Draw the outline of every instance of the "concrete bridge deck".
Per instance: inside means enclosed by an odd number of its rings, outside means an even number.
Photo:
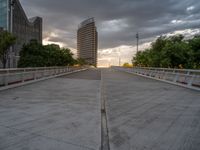
[[[104,69],[100,70],[92,69],[92,70],[81,72],[40,82],[20,87],[0,92],[0,150],[84,150],[99,150],[101,146],[101,133],[102,128],[101,119],[101,103],[102,99],[105,101],[108,133],[109,150],[114,150],[200,150],[200,92],[195,91],[130,74],[116,71],[111,69]]]

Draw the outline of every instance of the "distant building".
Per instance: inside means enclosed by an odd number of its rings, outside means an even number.
[[[97,57],[98,39],[98,35],[97,30],[95,24],[94,18],[90,18],[82,22],[79,26],[77,34],[77,42],[78,58],[81,58],[85,60],[88,64],[92,65],[97,66]]]
[[[23,45],[24,44],[28,43],[31,39],[35,39],[36,40],[40,43],[42,43],[42,18],[38,17],[35,17],[28,19],[19,1],[20,0],[0,0],[0,27],[12,33],[17,39],[16,43],[10,50],[9,54],[9,58],[7,62],[7,67],[9,68],[13,68],[17,67],[17,63],[19,59],[19,54],[21,49]]]

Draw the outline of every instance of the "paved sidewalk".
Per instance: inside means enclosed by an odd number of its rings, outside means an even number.
[[[73,150],[98,150],[100,146],[101,125],[100,106],[100,80],[91,80],[79,79],[78,77],[83,78],[82,73],[79,73],[76,79],[65,78],[61,77],[32,84],[1,92],[0,93],[0,150]],[[89,72],[86,78],[95,78]]]
[[[101,70],[99,69],[92,68],[94,69],[90,69],[88,70],[75,73],[64,76],[62,76],[63,78],[78,79],[94,80],[101,80]]]
[[[126,73],[115,71],[111,69],[105,69],[103,72],[104,91],[107,104],[107,108],[108,124],[110,140],[110,149],[113,150],[200,150],[200,92],[195,91],[153,80]]]
[[[0,92],[0,150],[100,150],[101,142],[101,135],[110,146],[110,150],[200,150],[200,92],[195,91],[161,82],[110,69],[102,69],[102,77],[99,69],[91,69],[90,70],[81,72],[28,85]],[[106,111],[101,109],[101,103],[106,106]],[[102,118],[101,114],[104,114]]]

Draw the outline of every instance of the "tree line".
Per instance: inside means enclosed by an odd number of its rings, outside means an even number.
[[[52,44],[50,45],[41,45],[43,44],[37,42],[37,40],[31,40],[28,44],[24,44],[21,51],[20,52],[20,58],[18,63],[18,67],[22,68],[29,67],[42,67],[61,66],[84,65],[88,65],[87,64],[85,60],[80,58],[78,59],[74,59],[73,54],[69,48],[60,48],[59,45]],[[1,31],[0,34],[0,60],[3,64],[3,68],[6,68],[6,64],[9,56],[9,48],[13,45],[14,45],[16,41],[16,37],[15,37],[10,33],[6,31]]]
[[[53,44],[49,45],[43,45],[39,43],[35,40],[31,40],[29,44],[24,45],[21,51],[20,52],[20,59],[18,63],[18,67],[22,68],[27,67],[41,67],[60,66],[65,66],[69,65],[70,66],[75,64],[75,60],[73,57],[73,53],[67,48],[61,48],[57,45]]]
[[[196,69],[200,69],[200,36],[194,36],[193,38],[189,39],[186,40],[183,35],[177,35],[173,36],[169,36],[171,37],[164,36],[160,36],[156,41],[152,43],[150,48],[143,50],[145,51],[140,51],[133,57],[132,62],[134,66],[148,67],[152,67],[173,68],[181,68]]]

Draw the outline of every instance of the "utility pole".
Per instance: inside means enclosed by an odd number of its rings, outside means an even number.
[[[138,53],[139,41],[139,34],[138,31],[136,35],[137,45],[137,53]]]

